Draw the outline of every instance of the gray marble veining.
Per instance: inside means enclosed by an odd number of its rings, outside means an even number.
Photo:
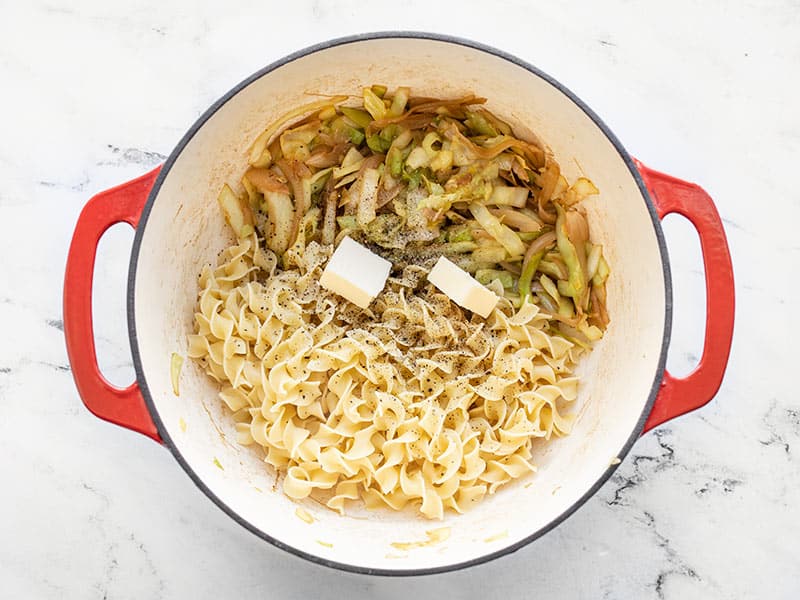
[[[90,1],[3,3],[0,21],[0,282],[0,475],[0,596],[11,598],[401,598],[418,597],[499,598],[796,598],[800,593],[800,402],[793,377],[797,334],[800,193],[794,180],[800,153],[800,6],[795,2],[736,3],[552,2],[364,3],[359,2],[223,3],[143,2],[124,4]],[[159,165],[198,115],[237,81],[286,53],[328,38],[360,31],[394,29],[436,30],[479,40],[516,54],[564,81],[605,119],[632,153],[653,167],[702,184],[715,199],[728,232],[737,280],[737,324],[728,375],[714,403],[643,436],[606,486],[571,518],[537,542],[512,555],[467,571],[418,579],[367,578],[316,567],[266,545],[227,518],[194,487],[169,454],[148,439],[101,422],[83,408],[73,384],[63,342],[61,291],[66,251],[78,213],[91,195]],[[120,385],[133,377],[124,323],[124,291],[131,235],[114,229],[98,265],[95,314],[99,352],[105,372]],[[703,279],[691,233],[675,223],[666,224],[675,283],[675,331],[668,367],[679,374],[689,372],[701,351]]]

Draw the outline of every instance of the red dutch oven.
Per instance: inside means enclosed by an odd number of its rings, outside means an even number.
[[[448,571],[483,562],[522,547],[557,525],[599,489],[643,432],[709,402],[721,384],[730,350],[734,317],[733,272],[724,230],[711,198],[698,186],[652,170],[630,156],[600,118],[560,83],[519,59],[473,42],[422,33],[379,33],[334,40],[295,53],[263,69],[232,89],[198,119],[161,168],[91,198],[78,219],[67,261],[64,296],[64,321],[68,352],[78,390],[87,408],[99,417],[141,433],[166,446],[197,485],[236,521],[274,545],[319,563],[351,571],[375,574],[421,574]],[[171,353],[185,354],[187,334],[192,331],[199,270],[233,241],[214,198],[223,183],[237,180],[246,167],[247,147],[266,125],[289,108],[308,102],[308,94],[350,93],[377,82],[390,86],[409,85],[417,96],[456,97],[471,92],[489,99],[486,107],[550,147],[569,180],[585,173],[602,192],[585,203],[594,238],[601,243],[613,271],[608,283],[608,309],[612,322],[605,337],[580,366],[581,381],[575,426],[570,435],[533,448],[537,474],[505,487],[464,515],[448,515],[442,523],[431,523],[410,512],[360,511],[342,517],[310,500],[298,503],[282,495],[275,476],[256,453],[236,444],[233,426],[216,398],[216,388],[191,360],[183,365],[180,397],[173,394],[170,379]],[[136,228],[128,280],[128,328],[137,380],[123,390],[110,385],[98,371],[92,327],[91,292],[96,248],[102,233],[119,221]],[[699,233],[706,277],[707,317],[703,354],[695,371],[680,379],[664,370],[673,314],[669,263],[660,220],[670,212],[684,215]],[[392,543],[423,540],[431,529],[446,531],[438,543],[400,552]],[[312,517],[312,524],[295,516],[299,507]]]

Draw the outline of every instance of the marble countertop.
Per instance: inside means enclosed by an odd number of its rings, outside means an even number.
[[[800,7],[796,1],[647,3],[622,0],[598,3],[461,2],[457,3],[324,1],[197,3],[144,0],[134,3],[52,2],[4,3],[0,25],[0,333],[0,564],[1,596],[11,598],[396,598],[445,596],[456,598],[796,598],[800,592],[800,401],[790,374],[791,341],[797,333],[800,197],[795,179],[800,152]],[[196,117],[235,83],[284,54],[326,39],[365,30],[426,29],[471,38],[511,52],[559,78],[599,113],[631,152],[653,167],[702,184],[715,199],[727,228],[737,280],[737,319],[733,350],[725,381],[714,403],[643,436],[610,481],[582,509],[553,531],[517,553],[466,571],[415,579],[370,578],[318,567],[270,547],[229,519],[198,491],[168,452],[146,438],[97,420],[83,407],[74,387],[64,347],[60,294],[66,251],[79,210],[92,194],[140,174],[162,161]],[[94,296],[100,365],[114,382],[125,385],[133,378],[125,326],[124,289],[132,232],[118,225],[102,241]],[[703,284],[696,237],[681,218],[665,223],[675,282],[675,332],[668,365],[677,374],[689,372],[701,349],[704,317]]]

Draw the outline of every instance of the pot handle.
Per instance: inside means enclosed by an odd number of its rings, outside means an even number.
[[[633,159],[645,183],[660,219],[671,213],[681,214],[693,224],[699,236],[705,272],[707,305],[703,353],[695,370],[683,378],[678,378],[665,371],[659,392],[644,427],[645,432],[671,419],[704,406],[715,396],[721,384],[729,357],[733,334],[735,297],[732,264],[726,237],[721,219],[710,196],[699,186],[653,170]]]
[[[144,434],[156,441],[161,440],[136,381],[124,389],[114,386],[103,377],[97,363],[92,317],[92,288],[97,245],[104,232],[114,224],[124,221],[136,229],[143,207],[161,167],[157,168],[145,175],[96,195],[89,200],[78,218],[67,258],[63,299],[64,329],[67,351],[75,383],[84,404],[94,414],[100,418]]]

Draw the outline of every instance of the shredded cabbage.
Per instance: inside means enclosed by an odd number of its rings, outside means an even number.
[[[171,354],[170,371],[172,389],[175,396],[179,396],[179,384],[180,374],[184,360],[182,356],[174,352]]]
[[[565,327],[560,334],[590,346],[607,328],[606,284],[610,271],[601,245],[593,243],[581,203],[600,192],[588,178],[580,177],[569,183],[556,161],[538,145],[516,136],[507,123],[480,106],[486,100],[472,95],[454,99],[415,98],[406,86],[391,91],[381,84],[362,88],[360,103],[344,106],[345,95],[322,100],[289,111],[258,136],[249,150],[251,167],[242,179],[242,195],[225,185],[219,199],[228,222],[241,239],[256,229],[270,249],[281,257],[302,236],[329,246],[347,234],[393,262],[396,268],[413,263],[427,269],[443,253],[487,285],[501,285],[504,295],[517,307],[533,301]]]

